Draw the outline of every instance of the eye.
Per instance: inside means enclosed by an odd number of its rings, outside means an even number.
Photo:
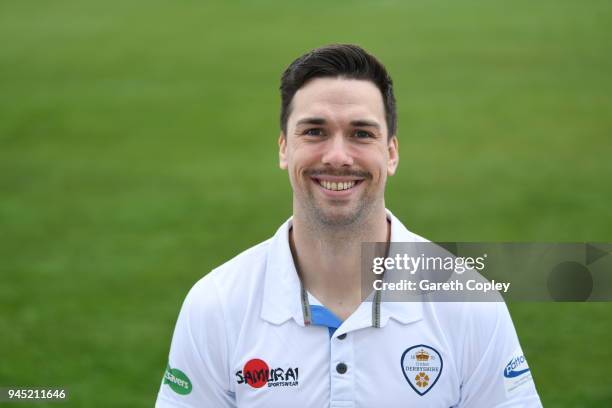
[[[373,138],[374,136],[373,134],[367,131],[363,130],[356,130],[354,134],[356,138],[363,139],[369,138]]]
[[[306,130],[305,130],[303,134],[305,135],[314,136],[322,136],[323,134],[323,130],[320,128],[311,128]]]

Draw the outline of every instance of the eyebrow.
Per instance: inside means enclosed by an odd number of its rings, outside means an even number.
[[[324,118],[316,117],[307,117],[309,118],[300,119],[296,124],[296,126],[307,124],[305,125],[322,125],[326,124],[326,120]],[[368,120],[360,119],[362,120],[355,120],[350,122],[350,125],[354,127],[373,127],[380,130],[380,126],[377,122]]]
[[[380,126],[377,122],[368,120],[354,120],[356,121],[351,121],[350,124],[355,127],[373,127],[380,130]]]
[[[312,117],[308,117],[310,118],[306,118],[299,120],[296,124],[296,126],[299,125],[307,124],[312,125],[323,125],[327,122],[324,118]]]

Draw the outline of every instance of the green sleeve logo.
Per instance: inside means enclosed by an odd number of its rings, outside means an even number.
[[[185,373],[178,369],[174,368],[170,368],[169,364],[164,374],[164,379],[163,383],[168,384],[173,391],[181,395],[186,395],[190,393],[192,389],[192,385],[191,382]]]

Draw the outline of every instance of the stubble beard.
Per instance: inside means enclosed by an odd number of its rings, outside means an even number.
[[[375,192],[366,192],[357,200],[356,204],[351,204],[339,202],[329,204],[320,202],[315,195],[313,190],[309,189],[299,202],[302,202],[301,206],[308,222],[312,228],[329,231],[330,230],[338,231],[340,229],[345,232],[348,230],[359,229],[375,207],[379,198]],[[354,208],[343,208],[350,206]]]

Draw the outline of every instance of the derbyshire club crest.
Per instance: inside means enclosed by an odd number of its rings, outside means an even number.
[[[404,351],[401,358],[401,365],[403,374],[406,380],[416,393],[422,396],[432,389],[438,380],[442,372],[443,364],[441,355],[433,348],[427,345],[419,344],[411,347]]]

